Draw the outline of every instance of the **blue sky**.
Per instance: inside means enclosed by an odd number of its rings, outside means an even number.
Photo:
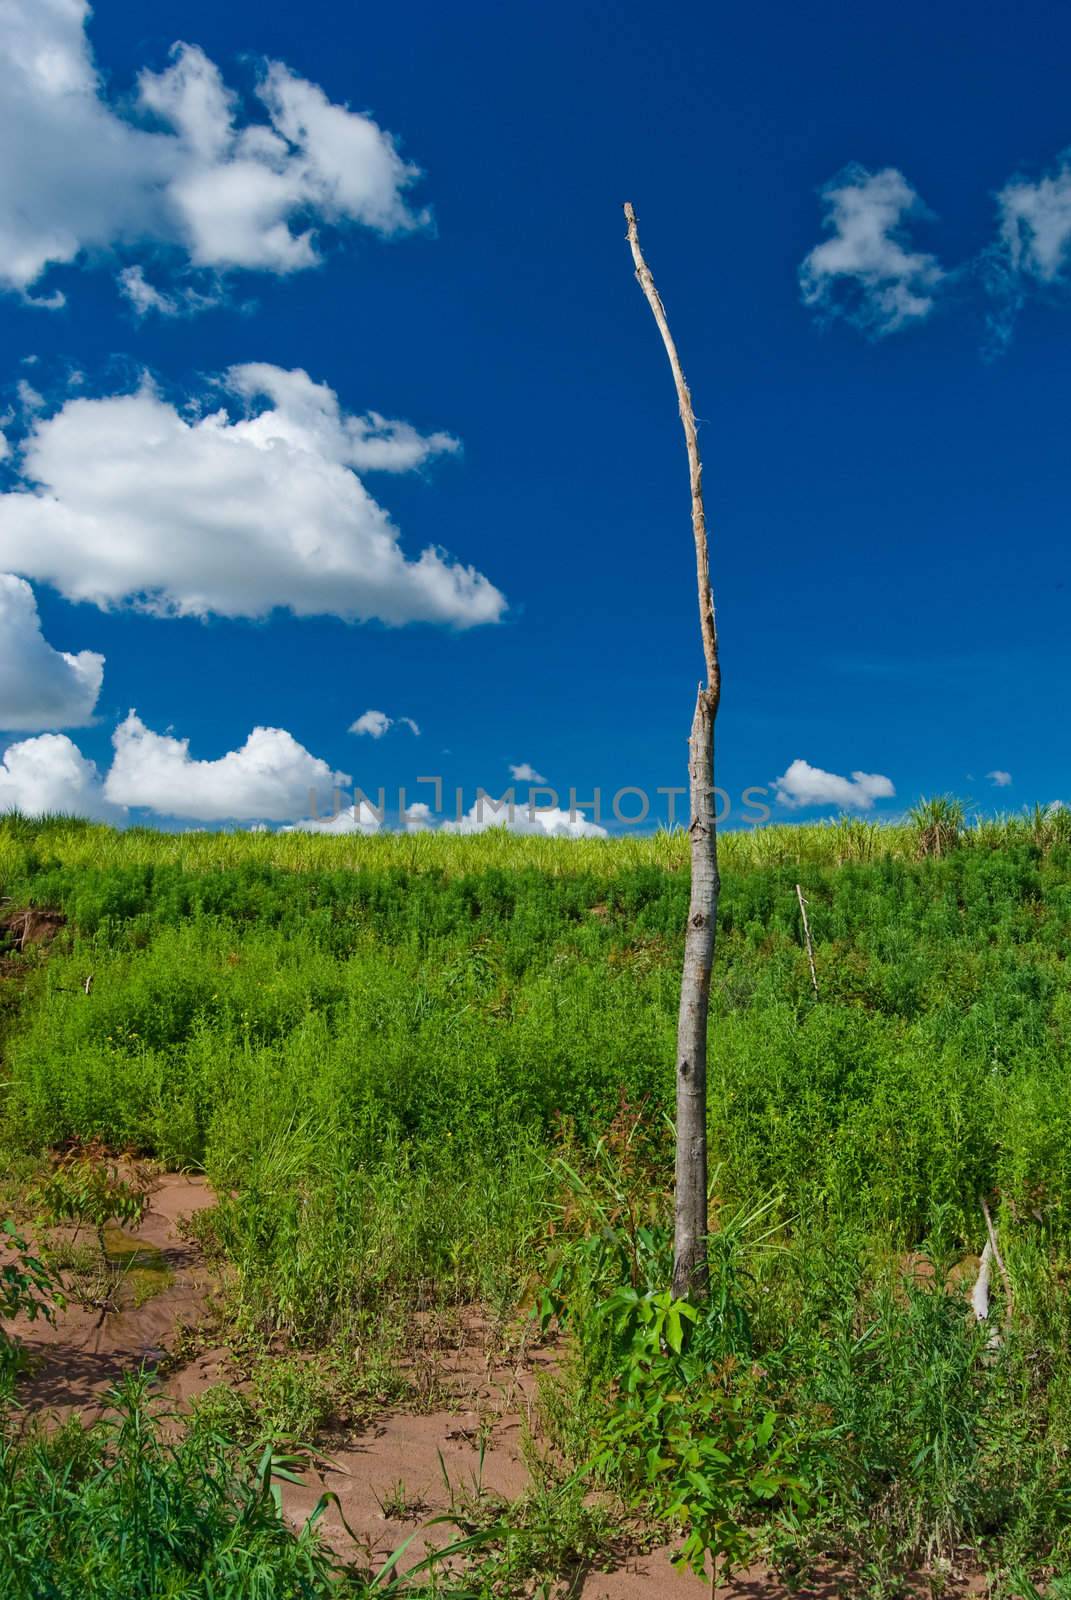
[[[740,7],[555,4],[362,6],[99,1],[83,40],[80,0],[4,0],[0,177],[0,409],[8,450],[0,471],[0,567],[33,588],[10,584],[0,611],[0,716],[10,725],[0,804],[67,797],[109,815],[215,826],[232,795],[235,820],[295,821],[298,794],[342,770],[369,792],[441,773],[448,788],[498,790],[526,762],[565,794],[679,784],[700,661],[683,448],[665,356],[630,269],[620,204],[631,199],[692,387],[701,431],[724,671],[717,779],[731,795],[784,778],[774,815],[893,814],[925,792],[954,791],[989,809],[1071,798],[1066,709],[1069,596],[1065,372],[1071,331],[1071,188],[1066,74],[1071,14],[1059,4],[903,6],[893,16],[847,5]],[[380,737],[346,731],[369,708],[394,720]],[[99,693],[93,661],[58,665],[52,651],[104,657]],[[238,755],[257,726],[289,735]]]

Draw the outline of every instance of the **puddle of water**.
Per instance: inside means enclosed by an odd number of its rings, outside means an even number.
[[[162,1250],[132,1236],[115,1223],[104,1226],[104,1243],[108,1263],[122,1277],[123,1299],[138,1307],[165,1290],[172,1281],[172,1274]]]

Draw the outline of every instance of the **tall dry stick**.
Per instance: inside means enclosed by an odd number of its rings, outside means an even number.
[[[1004,1315],[1006,1328],[1010,1326],[1013,1314],[1014,1302],[1010,1276],[999,1247],[996,1231],[988,1204],[984,1196],[980,1199],[987,1232],[987,1242],[1000,1273],[1004,1289],[1005,1301]]]
[[[806,901],[803,895],[801,885],[797,883],[795,887],[800,908],[812,983],[816,999],[820,998],[819,993],[812,939],[806,909]]]
[[[661,299],[641,250],[633,206],[624,205],[627,234],[638,279],[661,334],[674,379],[688,457],[700,624],[707,680],[699,685],[689,740],[691,891],[681,988],[677,1048],[676,1101],[675,1224],[673,1291],[679,1297],[703,1297],[708,1287],[707,1226],[707,1035],[710,986],[720,885],[714,807],[714,726],[720,699],[720,668],[702,487],[702,469],[691,397]]]

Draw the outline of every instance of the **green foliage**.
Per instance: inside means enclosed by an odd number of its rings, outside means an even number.
[[[764,1371],[750,1359],[753,1345],[746,1260],[766,1250],[778,1228],[767,1224],[774,1201],[725,1212],[710,1240],[711,1281],[709,1298],[698,1307],[659,1287],[671,1267],[668,1230],[657,1216],[643,1217],[638,1201],[647,1188],[647,1175],[637,1149],[641,1122],[620,1114],[608,1136],[597,1144],[587,1173],[560,1159],[556,1166],[569,1198],[565,1209],[573,1227],[553,1259],[539,1307],[544,1326],[552,1315],[571,1331],[589,1381],[583,1386],[597,1443],[592,1470],[624,1493],[629,1502],[670,1527],[678,1541],[677,1564],[724,1579],[764,1546],[764,1526],[775,1507],[796,1514],[808,1508],[803,1483],[798,1474],[799,1433],[785,1427],[771,1405]],[[606,1403],[605,1377],[613,1384]]]
[[[164,835],[13,818],[0,822],[0,893],[66,914],[67,935],[19,977],[17,1006],[0,1007],[4,1036],[3,1139],[18,1152],[86,1142],[206,1169],[222,1200],[195,1222],[198,1238],[228,1266],[233,1323],[251,1351],[286,1350],[274,1373],[250,1356],[250,1413],[217,1419],[247,1439],[266,1421],[294,1437],[364,1403],[418,1308],[482,1301],[503,1312],[534,1296],[545,1323],[568,1327],[567,1367],[548,1403],[561,1456],[575,1472],[602,1438],[606,1482],[673,1517],[690,1553],[752,1538],[792,1565],[833,1550],[888,1574],[910,1561],[952,1559],[967,1540],[1000,1572],[1066,1570],[1071,1557],[1071,997],[1071,816],[1061,811],[971,824],[953,804],[935,800],[897,828],[853,820],[722,837],[723,890],[712,1000],[710,1131],[714,1168],[711,1296],[697,1320],[656,1300],[669,1280],[672,1074],[682,934],[689,890],[683,837],[570,842],[505,836],[340,838],[236,834]],[[976,1328],[966,1298],[985,1235],[979,1197],[992,1202],[1016,1299],[1009,1328],[999,1282],[992,1326]],[[559,1548],[586,1546],[581,1501],[555,1501]],[[801,938],[795,884],[806,893],[821,993],[816,1003]],[[775,1454],[771,1497],[750,1489]],[[667,1465],[647,1479],[647,1435]],[[690,1471],[710,1487],[684,1498]]]
[[[0,1322],[22,1315],[31,1321],[40,1316],[54,1323],[56,1310],[65,1303],[58,1277],[33,1251],[29,1243],[9,1218],[0,1222],[0,1246],[6,1257],[0,1264]],[[0,1400],[19,1370],[21,1354],[17,1341],[0,1326]]]
[[[768,1405],[753,1374],[741,1374],[731,1359],[713,1370],[698,1343],[684,1347],[686,1331],[700,1321],[700,1310],[664,1291],[639,1295],[630,1288],[609,1300],[606,1311],[633,1322],[632,1338],[621,1375],[619,1397],[605,1425],[595,1467],[626,1486],[634,1502],[680,1533],[675,1562],[703,1576],[708,1566],[723,1579],[748,1562],[763,1545],[763,1524],[771,1501],[787,1502],[796,1513],[808,1510],[803,1483],[796,1474],[792,1439]]]
[[[435,1556],[400,1572],[401,1547],[373,1570],[344,1565],[319,1538],[318,1525],[333,1496],[325,1493],[296,1535],[282,1518],[283,1484],[301,1482],[308,1458],[267,1445],[238,1450],[227,1436],[207,1425],[204,1414],[183,1432],[152,1398],[147,1378],[129,1377],[111,1393],[109,1417],[86,1431],[75,1426],[23,1440],[0,1437],[0,1566],[5,1600],[234,1600],[413,1600],[428,1593],[470,1600],[474,1592],[461,1577],[436,1578],[439,1567],[476,1553],[498,1530],[448,1543]]]
[[[1071,1595],[1071,1577],[1053,1578],[1046,1584],[1044,1592],[1033,1584],[1025,1575],[1019,1573],[1014,1578],[1015,1591],[1020,1600],[1067,1600]]]
[[[916,832],[919,855],[939,857],[946,855],[960,843],[965,824],[964,806],[957,798],[945,795],[921,800],[909,813],[909,820]]]
[[[11,1600],[35,1600],[44,1594],[59,1600],[115,1600],[119,1597],[185,1595],[223,1600],[293,1600],[330,1593],[334,1564],[309,1527],[295,1539],[280,1519],[269,1482],[234,1466],[224,1442],[202,1435],[193,1442],[167,1440],[150,1408],[145,1380],[130,1380],[113,1396],[116,1416],[98,1426],[73,1458],[65,1459],[47,1439],[0,1445],[0,1561]]]
[[[129,1179],[121,1175],[119,1167],[91,1149],[62,1158],[40,1186],[31,1191],[30,1198],[40,1213],[40,1221],[53,1225],[70,1222],[91,1227],[97,1242],[97,1261],[80,1259],[76,1241],[60,1241],[50,1248],[50,1259],[58,1266],[62,1263],[75,1269],[68,1285],[73,1299],[100,1310],[117,1307],[120,1287],[129,1276],[136,1304],[165,1288],[169,1272],[159,1251],[138,1248],[135,1242],[120,1234],[113,1237],[110,1250],[106,1226],[111,1223],[139,1226],[149,1201],[147,1179],[134,1168]]]
[[[114,1221],[136,1227],[141,1221],[148,1202],[148,1190],[123,1178],[114,1164],[89,1156],[78,1156],[60,1162],[32,1198],[43,1210],[46,1220],[53,1224],[71,1220],[91,1226],[97,1234],[104,1251],[103,1235],[106,1223]]]

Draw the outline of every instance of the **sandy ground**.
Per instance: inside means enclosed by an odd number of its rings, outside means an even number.
[[[204,1314],[212,1283],[195,1247],[182,1238],[176,1227],[177,1219],[214,1204],[215,1196],[203,1178],[171,1173],[160,1178],[140,1227],[129,1231],[127,1237],[158,1252],[169,1273],[166,1288],[139,1306],[128,1305],[117,1312],[102,1312],[71,1304],[58,1314],[54,1326],[39,1318],[30,1323],[20,1318],[9,1325],[33,1360],[33,1370],[19,1384],[18,1399],[31,1412],[46,1411],[64,1417],[77,1408],[89,1419],[101,1414],[103,1394],[123,1373],[157,1365],[169,1351],[179,1328],[197,1323]]]
[[[506,1360],[488,1355],[496,1346],[478,1317],[471,1317],[436,1352],[436,1408],[383,1411],[370,1426],[333,1444],[302,1485],[284,1487],[284,1514],[295,1527],[302,1525],[326,1489],[336,1496],[318,1526],[341,1556],[374,1568],[413,1534],[405,1566],[458,1535],[452,1526],[425,1527],[430,1518],[480,1502],[485,1509],[521,1496],[530,1481],[521,1442],[532,1422],[539,1375],[553,1363],[553,1351],[537,1343]],[[203,1179],[170,1173],[159,1180],[141,1224],[129,1237],[158,1251],[169,1272],[166,1287],[143,1304],[104,1314],[72,1306],[59,1314],[55,1328],[41,1321],[11,1325],[36,1360],[36,1368],[20,1385],[18,1397],[29,1413],[100,1415],[108,1387],[124,1373],[171,1358],[177,1330],[198,1324],[208,1309],[213,1283],[196,1247],[182,1237],[177,1221],[215,1201]],[[606,1552],[606,1571],[588,1569],[563,1582],[557,1594],[581,1600],[702,1600],[710,1585],[672,1568],[666,1548],[640,1556]],[[226,1349],[204,1350],[166,1376],[163,1389],[179,1406],[213,1383],[234,1380]],[[720,1600],[787,1600],[786,1590],[760,1570],[719,1591]],[[827,1600],[859,1593],[850,1581],[833,1575],[798,1594],[802,1600]],[[943,1589],[947,1598],[985,1592],[979,1583]],[[920,1583],[917,1594],[929,1595],[929,1587]]]

